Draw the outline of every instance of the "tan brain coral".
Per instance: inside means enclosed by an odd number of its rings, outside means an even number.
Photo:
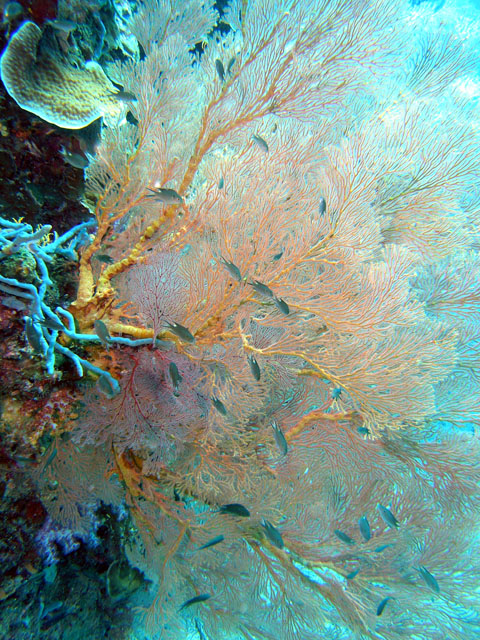
[[[117,90],[96,62],[88,62],[83,70],[66,64],[50,51],[37,51],[42,34],[41,29],[32,22],[25,22],[12,37],[0,60],[0,71],[3,82],[10,96],[24,109],[59,127],[76,129],[84,127],[104,114],[121,112],[121,105],[114,95]]]

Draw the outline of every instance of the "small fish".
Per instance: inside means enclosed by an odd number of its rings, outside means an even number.
[[[374,549],[375,554],[376,553],[379,553],[383,551],[389,547],[394,546],[394,544],[384,544],[386,545],[382,545]]]
[[[230,74],[233,67],[236,61],[235,57],[231,58],[228,64],[227,69],[227,73]]]
[[[197,549],[198,550],[206,549],[214,546],[224,541],[224,535],[220,535],[213,538]]]
[[[0,299],[0,301],[5,307],[20,311],[23,311],[27,309],[27,305],[17,298],[13,296],[5,296]]]
[[[212,596],[208,593],[204,593],[194,597],[184,602],[181,606],[179,610],[180,611],[195,604],[203,602],[207,600]]]
[[[262,526],[265,531],[267,537],[273,545],[280,549],[283,549],[284,545],[283,539],[280,533],[277,528],[273,526],[270,522],[263,518]]]
[[[101,131],[102,127],[100,119],[95,120],[91,124],[84,128],[75,130],[74,134],[79,143],[81,150],[93,156],[97,152],[101,139]]]
[[[368,542],[371,538],[371,531],[368,519],[364,516],[359,519],[358,523],[361,535],[362,535],[364,539]]]
[[[52,602],[45,605],[42,600],[39,614],[39,618],[44,618],[48,616],[54,612],[62,608],[64,605],[63,601],[57,600]]]
[[[120,391],[120,388],[115,388],[112,383],[108,376],[102,374],[97,381],[97,386],[100,392],[104,395],[109,399],[111,399],[117,395]]]
[[[273,420],[271,425],[274,433],[274,438],[277,446],[284,457],[288,453],[288,444],[284,434],[277,422]]]
[[[417,570],[429,588],[436,593],[440,593],[440,587],[436,579],[424,566],[420,566]]]
[[[362,435],[364,435],[366,436],[370,434],[370,432],[368,428],[359,426],[361,427],[359,427],[357,428],[357,432]]]
[[[169,366],[169,372],[174,388],[174,395],[178,397],[178,390],[179,386],[183,379],[183,378],[179,372],[177,365],[172,361]]]
[[[43,470],[44,470],[52,463],[55,458],[57,454],[57,449],[55,445],[52,445],[52,450],[49,455],[44,465],[43,466]]]
[[[319,202],[319,213],[322,217],[325,214],[326,210],[326,202],[324,197],[322,196],[321,195]]]
[[[391,511],[387,508],[378,503],[377,508],[382,518],[387,525],[392,528],[398,528],[399,524],[398,520],[395,517]]]
[[[334,388],[331,393],[333,399],[337,399],[341,396],[342,390],[342,388]]]
[[[223,514],[227,514],[234,515],[241,517],[250,517],[250,513],[248,509],[242,505],[237,503],[229,503],[231,504],[221,505],[218,511]]]
[[[28,457],[15,455],[15,462],[18,466],[18,463],[22,464],[31,465],[36,464],[36,460],[34,458],[30,458]],[[5,490],[6,491],[8,491],[8,485]],[[2,497],[5,497],[5,493],[4,496]]]
[[[25,320],[25,329],[27,340],[29,344],[32,348],[34,352],[38,354],[43,353],[42,335],[40,330],[36,327],[36,323],[30,318],[28,316]]]
[[[345,576],[347,580],[351,580],[355,578],[358,573],[359,573],[360,569],[358,568]]]
[[[225,72],[223,63],[218,59],[216,59],[215,62],[216,71],[217,71],[220,80],[223,84],[225,77]]]
[[[83,155],[79,153],[76,153],[69,151],[63,147],[60,149],[60,153],[66,162],[72,166],[78,169],[84,169],[89,166],[89,162],[87,158]]]
[[[377,616],[381,616],[389,600],[391,600],[391,597],[386,597],[380,602],[377,608],[376,613]]]
[[[73,614],[76,611],[71,607],[50,616],[46,616],[41,623],[40,627],[41,631],[46,631],[56,624],[69,615]]]
[[[59,31],[67,35],[77,28],[77,23],[68,19],[64,19],[58,18],[54,20],[49,20],[48,23],[57,31]]]
[[[285,315],[289,315],[290,311],[288,304],[282,299],[275,296],[274,296],[273,300],[276,307]]]
[[[347,544],[355,544],[355,541],[349,536],[342,531],[337,529],[334,532],[338,539]]]
[[[237,266],[232,262],[227,261],[222,255],[221,259],[223,264],[233,278],[238,281],[241,281],[242,278],[241,273]]]
[[[99,319],[96,319],[93,324],[95,333],[104,347],[108,348],[111,340],[111,336],[107,327],[103,321]]]
[[[254,289],[258,294],[271,298],[275,298],[272,290],[266,285],[257,280],[254,281],[249,283]]]
[[[227,410],[225,406],[222,401],[215,396],[212,396],[211,400],[213,405],[218,412],[222,415],[227,415]]]
[[[273,256],[273,260],[276,261],[281,260],[279,259],[283,256],[284,250],[281,250],[281,251]]]
[[[195,338],[191,332],[185,327],[177,323],[169,323],[168,321],[167,325],[169,330],[182,340],[186,342],[191,343],[195,342]]]
[[[12,22],[20,17],[23,13],[23,8],[20,3],[15,1],[11,1],[13,2],[8,2],[5,6],[3,13],[3,18],[5,23]]]
[[[247,354],[247,359],[251,372],[254,377],[256,381],[259,381],[261,377],[261,373],[260,368],[256,359],[254,356],[249,354],[248,356]]]
[[[224,179],[225,178],[221,177],[218,183],[218,189],[221,190],[224,188]]]
[[[120,394],[120,389],[115,388],[112,384],[108,376],[103,375],[98,378],[97,383],[97,388],[104,396],[110,400],[115,397],[119,392]]]
[[[94,258],[99,261],[108,264],[112,264],[114,261],[114,259],[110,256],[107,254],[95,254]]]
[[[252,139],[256,144],[263,152],[268,153],[269,149],[267,142],[261,137],[257,135],[253,134]]]
[[[134,126],[138,126],[139,122],[139,120],[134,116],[130,110],[128,110],[126,115],[125,118],[128,123],[133,125]]]
[[[65,327],[57,316],[51,317],[47,316],[38,322],[49,329],[57,331],[64,331]]]
[[[127,103],[128,102],[135,102],[137,101],[137,97],[131,92],[126,91],[122,90],[119,90],[119,91],[111,93],[112,96],[117,99],[121,102]]]
[[[183,204],[183,199],[174,189],[166,188],[161,188],[153,189],[147,188],[154,195],[147,195],[147,197],[152,198],[167,205]]]

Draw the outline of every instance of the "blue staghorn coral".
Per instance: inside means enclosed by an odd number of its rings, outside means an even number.
[[[35,229],[29,224],[19,221],[11,221],[0,217],[0,260],[5,259],[22,249],[28,251],[35,260],[38,284],[34,284],[0,274],[0,291],[24,301],[28,306],[28,315],[24,317],[28,339],[35,352],[43,358],[46,371],[51,375],[55,375],[55,353],[57,352],[70,359],[74,364],[79,376],[83,376],[85,369],[107,380],[113,395],[119,391],[118,383],[110,374],[77,355],[71,348],[61,345],[58,341],[59,334],[63,333],[72,340],[87,343],[101,343],[101,339],[95,334],[80,333],[76,331],[74,318],[69,311],[57,306],[54,311],[45,300],[48,289],[53,284],[48,267],[56,254],[72,260],[78,260],[77,248],[88,241],[87,230],[96,226],[93,220],[79,224],[60,236],[55,233],[50,240],[51,225],[43,225]],[[148,339],[133,340],[123,337],[111,337],[111,343],[129,346],[139,346],[152,342]],[[61,318],[67,321],[66,327]]]

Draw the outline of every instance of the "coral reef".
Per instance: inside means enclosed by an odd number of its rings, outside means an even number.
[[[94,61],[87,62],[84,68],[80,69],[66,63],[56,51],[42,43],[42,30],[32,22],[25,22],[12,37],[0,60],[0,71],[3,82],[9,93],[21,107],[60,127],[75,129],[84,127],[108,112],[113,113],[120,112],[115,86],[109,81],[102,68]]]
[[[150,638],[177,640],[191,632],[205,638],[313,639],[317,637],[433,640],[475,637],[479,626],[476,538],[480,517],[480,473],[478,339],[480,190],[475,189],[480,147],[474,112],[459,87],[476,65],[468,39],[461,43],[441,25],[441,6],[418,10],[386,0],[330,0],[323,2],[232,1],[219,12],[213,2],[186,0],[176,8],[164,1],[142,0],[127,26],[140,48],[131,58],[95,52],[122,91],[116,98],[122,117],[104,122],[100,141],[88,158],[84,199],[94,217],[54,236],[55,220],[35,224],[2,216],[0,223],[0,288],[11,304],[2,319],[8,332],[9,367],[18,365],[20,313],[31,353],[44,367],[21,363],[14,372],[26,387],[20,400],[27,405],[28,379],[52,376],[40,422],[23,438],[3,413],[13,441],[42,450],[22,471],[42,501],[42,515],[26,541],[43,557],[42,580],[63,605],[36,616],[41,630],[85,619],[86,611],[58,594],[64,583],[59,572],[75,572],[89,608],[99,592],[109,597],[98,623],[104,625],[110,607],[134,601],[141,609],[131,624]],[[54,265],[63,259],[78,266],[77,290],[69,296]],[[75,2],[75,20],[88,22]],[[113,529],[115,550],[104,536]],[[93,560],[84,567],[80,548]]]

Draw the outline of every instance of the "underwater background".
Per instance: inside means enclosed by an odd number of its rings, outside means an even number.
[[[0,185],[0,640],[54,639],[343,640],[473,640],[480,637],[480,184],[480,3],[476,0],[230,0],[24,0],[1,3]]]

